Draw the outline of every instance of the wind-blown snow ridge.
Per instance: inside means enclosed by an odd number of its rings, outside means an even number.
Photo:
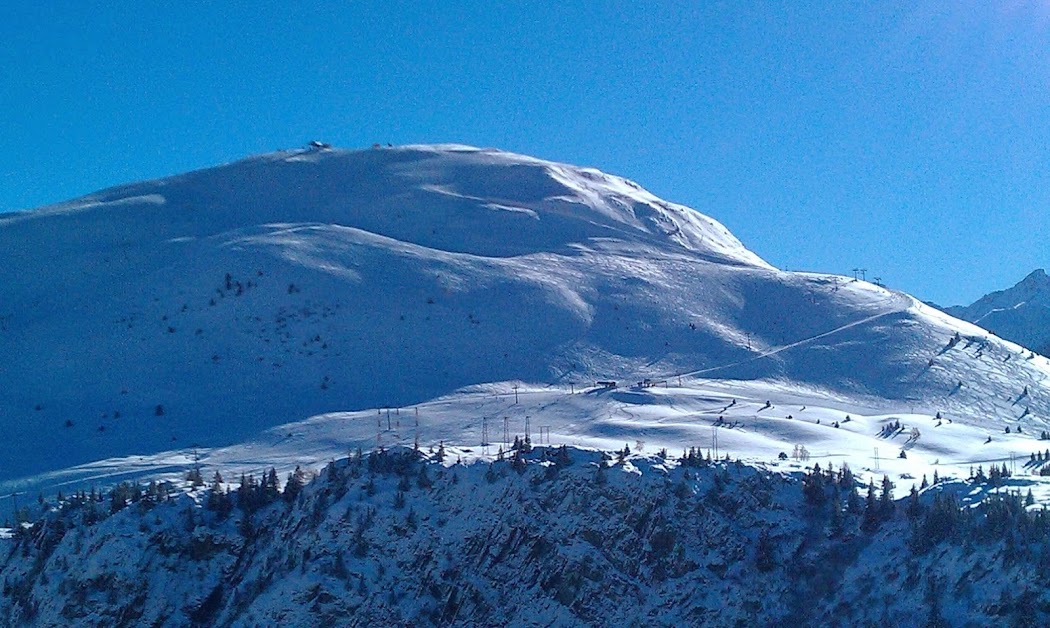
[[[483,386],[577,387],[599,380],[669,380],[684,389],[717,385],[726,391],[785,397],[805,405],[883,417],[907,408],[930,419],[938,412],[988,433],[1022,424],[1036,436],[1050,415],[1050,366],[1014,345],[884,287],[829,275],[778,271],[749,251],[719,223],[691,209],[661,200],[626,179],[584,168],[488,149],[443,144],[354,151],[315,149],[271,153],[204,170],[105,190],[67,203],[0,218],[0,426],[9,437],[0,443],[0,490],[22,490],[84,478],[103,481],[91,465],[119,474],[143,461],[141,469],[177,467],[194,445],[204,453],[231,446],[230,463],[264,464],[277,450],[254,445],[274,428],[315,417],[380,408],[406,408]],[[534,416],[535,425],[566,424],[566,433],[583,443],[603,442],[609,411],[601,404],[577,406],[554,399]],[[432,436],[469,447],[470,395]],[[794,436],[835,441],[824,425],[769,438],[755,456],[785,447]],[[694,426],[660,433],[670,447],[710,428],[709,418],[693,416]],[[615,439],[643,439],[650,427],[627,419],[617,422]],[[345,446],[337,429],[310,446],[323,458]],[[344,440],[376,439],[371,426]],[[295,438],[278,454],[289,460],[297,452]],[[662,413],[689,395],[654,404]],[[543,423],[566,408],[578,414]]]

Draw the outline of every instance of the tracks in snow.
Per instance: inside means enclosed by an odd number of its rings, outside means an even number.
[[[791,349],[834,335],[848,329],[869,323],[883,317],[907,310],[911,303],[910,299],[897,293],[891,293],[887,300],[890,306],[886,309],[876,314],[851,322],[831,330],[785,345],[781,346],[735,362],[697,370],[673,374],[665,376],[667,379],[679,377],[691,377],[715,372],[761,360]]]

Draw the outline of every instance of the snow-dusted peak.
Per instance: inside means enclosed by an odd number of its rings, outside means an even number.
[[[1045,292],[1050,293],[1050,278],[1044,269],[1036,269],[1023,279],[1018,285],[1018,287],[1023,287],[1029,290]]]
[[[448,252],[497,257],[568,251],[571,247],[612,241],[645,247],[645,251],[684,252],[719,262],[768,268],[766,263],[747,249],[720,223],[691,209],[662,200],[631,181],[593,169],[561,164],[502,151],[450,144],[378,148],[354,151],[320,148],[276,152],[178,176],[109,189],[72,202],[43,209],[41,214],[128,211],[138,208],[182,231],[174,236],[206,237],[231,230],[269,224],[331,224],[355,228],[396,240]]]
[[[959,318],[973,322],[1005,338],[1044,353],[1050,351],[1050,278],[1044,269],[1037,269],[1011,288],[990,293],[968,306],[957,306],[945,308],[946,312]]]
[[[977,322],[983,317],[996,310],[1006,310],[1024,306],[1037,306],[1050,307],[1050,278],[1043,269],[1036,269],[1011,288],[990,293],[968,306],[955,306],[945,309],[950,313],[960,318]]]

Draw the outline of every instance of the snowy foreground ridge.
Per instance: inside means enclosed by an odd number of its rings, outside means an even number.
[[[458,146],[409,146],[361,151],[317,149],[278,152],[183,175],[105,190],[68,203],[0,217],[0,425],[0,491],[6,512],[44,495],[138,478],[181,478],[196,460],[209,475],[320,467],[358,447],[443,443],[461,459],[491,458],[518,434],[544,444],[653,452],[696,446],[794,473],[815,462],[847,462],[859,476],[906,484],[923,476],[968,477],[970,467],[1008,464],[1041,502],[1048,497],[1039,476],[1050,414],[1048,360],[890,289],[841,277],[776,270],[748,250],[719,223],[689,208],[663,201],[622,177],[499,151]]]
[[[1047,625],[1050,594],[1045,586],[1050,520],[1043,511],[1026,512],[1021,497],[990,498],[976,508],[960,509],[960,483],[940,482],[895,504],[890,480],[866,488],[845,467],[815,469],[801,480],[733,462],[712,463],[694,451],[679,455],[604,454],[570,448],[520,448],[494,461],[459,464],[447,453],[394,449],[335,460],[305,487],[295,474],[285,484],[271,474],[169,494],[156,486],[121,485],[103,500],[92,493],[74,496],[0,546],[0,620],[4,625],[155,626],[775,626]]]

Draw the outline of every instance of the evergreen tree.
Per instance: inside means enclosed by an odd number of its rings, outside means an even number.
[[[910,520],[918,517],[920,513],[920,508],[919,491],[913,485],[909,494],[908,503],[906,509],[906,513]]]
[[[803,478],[802,487],[803,494],[806,502],[813,506],[819,506],[824,504],[826,497],[824,485],[824,479],[819,464],[815,464],[811,473],[806,474]]]
[[[854,516],[858,516],[862,513],[863,507],[863,501],[858,492],[858,487],[855,486],[847,492],[846,508],[848,513]]]
[[[831,502],[829,521],[828,526],[830,537],[838,537],[843,533],[844,525],[839,496],[836,492]]]
[[[889,519],[893,517],[895,510],[895,505],[893,499],[893,490],[894,486],[886,474],[884,476],[882,482],[879,504],[880,516],[884,519]]]
[[[195,465],[187,472],[186,479],[194,489],[204,485],[204,481],[201,469],[200,469],[199,465]]]
[[[258,486],[252,474],[246,475],[242,473],[236,495],[237,506],[244,511],[249,513],[255,510],[258,505]]]
[[[843,463],[840,468],[838,483],[839,487],[844,490],[853,490],[855,483],[855,478],[847,464]]]
[[[222,486],[223,480],[219,471],[216,471],[213,477],[212,482],[208,490],[205,506],[207,509],[217,513],[223,517],[227,515],[233,506],[228,492],[224,492]]]
[[[869,482],[865,504],[862,527],[865,531],[870,532],[874,531],[877,527],[881,518],[879,504],[876,494],[875,486],[873,482]]]
[[[110,491],[110,509],[111,513],[115,513],[127,506],[130,495],[129,487],[127,483],[121,482]]]
[[[285,502],[289,504],[293,503],[301,492],[305,483],[305,475],[298,464],[294,471],[289,474],[285,487],[283,495]]]
[[[519,473],[523,473],[525,471],[527,464],[524,456],[521,449],[514,451],[510,462],[510,467]]]
[[[264,478],[261,488],[263,503],[268,504],[273,503],[280,495],[280,487],[275,468],[272,466]]]
[[[987,481],[994,487],[998,487],[1001,483],[1002,474],[999,467],[994,464],[990,466],[989,473]]]
[[[983,470],[983,466],[979,465],[976,472],[973,476],[973,480],[980,483],[984,483],[987,479]]]

